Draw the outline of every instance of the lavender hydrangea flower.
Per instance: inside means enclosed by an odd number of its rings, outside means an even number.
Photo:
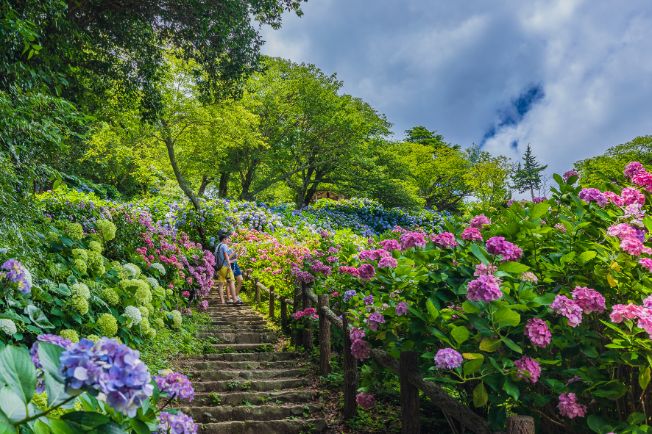
[[[166,371],[161,371],[159,376],[155,376],[155,381],[161,392],[166,394],[171,398],[179,398],[190,401],[194,400],[194,389],[191,382],[188,377],[178,372]]]
[[[191,417],[181,412],[174,414],[166,412],[161,412],[159,416],[159,428],[158,432],[162,434],[196,434],[198,427],[197,425]]]
[[[10,259],[1,264],[0,269],[5,270],[4,276],[7,280],[17,285],[20,292],[27,295],[31,290],[32,286],[32,277],[29,271],[24,267],[22,263],[15,259]]]
[[[381,313],[375,312],[371,314],[367,320],[368,325],[371,330],[375,331],[379,330],[378,329],[379,324],[385,323],[385,321],[384,317]]]
[[[437,352],[434,358],[435,364],[438,369],[454,369],[460,367],[463,361],[463,356],[457,351],[451,348],[445,348],[437,351]]]
[[[396,306],[395,311],[397,316],[402,316],[408,313],[408,306],[406,302],[399,302]]]
[[[369,296],[365,296],[363,300],[365,305],[371,305],[374,303],[374,299],[373,295],[367,295]]]
[[[65,379],[65,383],[68,390],[77,391],[89,391],[93,393],[101,393],[102,398],[117,411],[133,418],[142,402],[153,394],[153,387],[150,383],[151,377],[146,365],[139,359],[139,353],[112,339],[103,338],[96,343],[85,339],[73,345],[60,356],[61,371]]]
[[[356,294],[356,291],[354,290],[348,290],[344,292],[343,299],[346,303],[347,302],[353,298]]]

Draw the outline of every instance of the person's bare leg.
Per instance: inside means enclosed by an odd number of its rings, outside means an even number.
[[[217,284],[218,292],[220,299],[221,304],[225,304],[223,287],[224,285],[224,283],[222,282],[218,282]]]
[[[237,297],[235,287],[234,281],[233,280],[229,280],[227,284],[229,285],[230,294],[231,294],[233,302],[235,302],[237,301]]]
[[[240,291],[243,285],[243,279],[242,275],[240,275],[236,277],[236,286],[235,290],[236,296],[239,296]]]

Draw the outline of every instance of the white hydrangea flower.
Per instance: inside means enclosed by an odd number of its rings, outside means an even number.
[[[124,316],[128,318],[130,323],[130,325],[138,325],[142,320],[142,315],[140,311],[137,307],[133,306],[127,306],[124,312]]]
[[[0,319],[0,330],[9,336],[12,336],[17,333],[17,328],[14,322],[10,319]]]
[[[152,277],[147,277],[146,279],[152,288],[156,288],[160,286],[158,280]]]
[[[91,295],[89,287],[84,283],[78,282],[80,283],[77,283],[73,284],[71,288],[73,295],[77,295],[87,300],[89,299]]]
[[[123,268],[131,278],[136,278],[140,275],[141,271],[139,267],[136,265],[131,263],[123,264]]]
[[[164,267],[161,263],[155,262],[150,265],[150,267],[157,271],[162,275],[166,275],[166,271]]]

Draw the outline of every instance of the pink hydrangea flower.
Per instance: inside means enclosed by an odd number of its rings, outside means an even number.
[[[360,260],[377,260],[390,255],[390,254],[387,250],[381,249],[378,249],[374,250],[364,250],[360,252],[358,256]]]
[[[425,234],[418,232],[406,232],[401,235],[400,240],[402,249],[408,249],[414,247],[423,247],[426,245]]]
[[[483,275],[471,281],[467,284],[467,299],[474,301],[482,301],[487,302],[496,300],[501,298],[504,295],[500,289],[500,280],[492,275]]]
[[[374,395],[365,392],[361,392],[356,395],[356,402],[360,407],[364,409],[368,409],[372,408],[375,404],[375,399]]]
[[[631,162],[625,167],[624,171],[624,175],[629,179],[632,179],[635,175],[641,172],[645,171],[644,166],[639,162]]]
[[[451,348],[445,348],[437,351],[436,355],[434,356],[435,366],[439,369],[453,369],[457,368],[462,365],[463,359],[462,355],[457,351]]]
[[[480,214],[475,216],[471,219],[469,223],[471,227],[476,228],[481,228],[485,225],[490,225],[491,221],[488,217],[483,214]]]
[[[621,195],[624,205],[630,205],[634,204],[645,205],[645,197],[638,189],[627,187],[622,190]]]
[[[547,324],[544,320],[538,318],[532,318],[526,323],[525,330],[525,334],[530,340],[533,345],[542,348],[544,348],[551,343],[552,336],[551,332]]]
[[[573,176],[579,176],[579,174],[577,170],[573,169],[566,171],[562,176],[564,180],[564,181],[568,181],[569,178]]]
[[[569,327],[575,327],[582,322],[582,309],[575,301],[570,299],[565,296],[561,295],[557,295],[554,300],[550,307],[558,314],[567,318]]]
[[[652,189],[652,175],[643,169],[635,174],[632,178],[632,182],[637,185],[644,188],[650,192]]]
[[[382,248],[388,251],[398,250],[402,249],[400,244],[397,240],[393,239],[388,239],[386,240],[380,241],[380,246],[381,244]]]
[[[650,295],[643,300],[643,306],[648,309],[652,309],[652,295]]]
[[[495,265],[491,264],[486,264],[480,263],[475,266],[474,276],[491,275],[492,275],[497,272],[497,268]]]
[[[431,236],[431,240],[437,245],[444,248],[452,248],[458,245],[458,244],[453,233],[447,232],[442,233]]]
[[[617,224],[610,226],[607,230],[607,234],[618,238],[622,240],[629,238],[636,238],[638,234],[637,230],[633,227],[628,224],[624,223],[619,223],[621,224]]]
[[[582,308],[584,314],[588,314],[595,312],[601,313],[605,311],[605,297],[597,291],[593,289],[585,287],[576,287],[572,293],[573,298],[578,305]]]
[[[378,267],[381,268],[395,268],[398,264],[396,259],[390,256],[386,256],[388,257],[383,257],[378,263]]]
[[[481,233],[479,229],[474,227],[468,227],[463,230],[461,237],[463,240],[472,241],[483,241],[483,238]]]
[[[350,266],[340,266],[339,268],[339,272],[344,274],[348,274],[357,277],[359,277],[359,272],[358,268]]]
[[[599,190],[595,188],[585,188],[580,191],[579,196],[580,199],[588,203],[595,202],[598,206],[603,207],[608,203],[608,198]]]
[[[541,373],[541,368],[539,363],[534,359],[527,356],[523,356],[523,357],[515,361],[514,364],[517,369],[517,377],[533,384],[537,383]]]
[[[359,277],[363,279],[368,280],[374,277],[375,273],[375,271],[374,267],[370,264],[361,264],[358,269]]]
[[[566,233],[567,231],[567,229],[565,225],[561,223],[558,223],[554,225],[554,228],[558,230],[558,231],[562,233]]]
[[[363,360],[369,358],[371,354],[371,348],[368,342],[362,339],[358,339],[353,341],[351,345],[351,352],[352,356],[358,360]]]
[[[622,240],[620,244],[621,249],[627,253],[633,256],[639,256],[643,253],[649,253],[650,249],[645,247],[641,241],[637,238],[629,237]]]
[[[579,403],[575,394],[573,393],[563,393],[559,395],[559,401],[558,408],[560,415],[570,419],[573,419],[577,417],[584,417],[586,414],[587,407]]]
[[[519,247],[512,243],[508,241],[506,241],[504,237],[498,236],[494,236],[496,237],[489,238],[486,243],[486,247],[488,252],[495,255],[500,255],[504,261],[515,261],[519,259],[522,255],[523,251]]]
[[[610,191],[606,191],[602,194],[608,199],[608,201],[617,206],[623,206],[624,202],[623,198],[615,193]]]
[[[642,308],[639,306],[630,303],[626,305],[622,304],[617,304],[612,307],[612,311],[610,315],[610,318],[613,323],[620,323],[624,320],[631,320],[639,317],[642,313]]]
[[[648,269],[648,271],[652,272],[652,259],[650,258],[643,258],[639,260],[639,264],[644,267]]]

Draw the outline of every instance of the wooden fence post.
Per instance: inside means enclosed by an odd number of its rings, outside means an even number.
[[[533,417],[529,416],[514,415],[507,418],[507,434],[535,434],[535,425]]]
[[[343,359],[344,381],[344,405],[343,416],[345,420],[349,420],[355,416],[357,404],[356,401],[356,395],[358,382],[357,361],[351,353],[351,342],[348,329],[348,319],[344,313],[342,320],[344,338]]]
[[[293,314],[297,312],[298,311],[300,306],[299,303],[299,294],[300,290],[298,285],[294,287],[293,301],[292,310]],[[298,331],[296,327],[292,330],[291,337],[291,341],[292,345],[296,346],[299,344],[299,340]]]
[[[420,406],[419,397],[419,390],[409,382],[408,378],[410,373],[418,372],[418,360],[417,353],[412,351],[400,353],[399,371],[400,385],[401,414],[402,428],[402,434],[420,434],[420,423],[419,410]]]
[[[311,350],[313,345],[312,332],[312,327],[310,319],[304,321],[304,326],[303,330],[302,343],[303,347],[307,350]],[[308,296],[307,289],[307,284],[303,283],[302,287],[303,309],[309,308],[311,304]]]
[[[319,333],[320,357],[320,374],[323,376],[330,374],[331,341],[331,333],[330,322],[326,316],[322,309],[329,306],[329,296],[325,294],[318,296]]]
[[[281,317],[280,321],[281,323],[281,328],[284,333],[287,333],[288,329],[288,321],[287,302],[285,298],[280,298],[280,305]]]
[[[255,303],[258,304],[260,303],[260,289],[258,285],[258,280],[256,279],[254,279],[255,297]]]
[[[274,287],[270,285],[269,292],[269,314],[270,320],[274,320],[275,310],[275,298]]]

